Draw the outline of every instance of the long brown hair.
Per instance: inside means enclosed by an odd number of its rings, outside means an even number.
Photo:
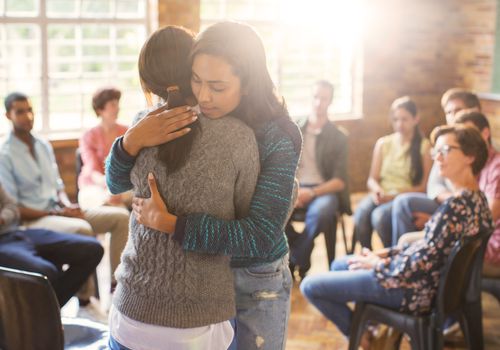
[[[151,99],[151,94],[157,95],[166,101],[168,97],[167,87],[177,85],[184,98],[192,97],[190,82],[191,72],[191,65],[189,61],[189,54],[194,41],[193,33],[182,27],[176,26],[167,26],[154,32],[144,44],[139,55],[138,68],[142,88],[149,103]],[[169,172],[174,172],[186,163],[193,141],[199,131],[199,121],[190,125],[191,132],[182,137],[170,142],[160,145],[158,155],[159,160],[165,164]]]
[[[191,51],[191,62],[197,54],[208,54],[222,58],[230,64],[234,73],[241,79],[241,88],[243,93],[240,104],[231,114],[245,122],[249,126],[255,129],[263,123],[283,117],[289,117],[285,104],[282,99],[277,96],[274,85],[268,71],[264,46],[259,36],[251,26],[237,22],[220,22],[210,26],[198,35]]]
[[[418,185],[422,181],[423,175],[423,162],[421,152],[421,146],[423,137],[418,124],[414,128],[414,133],[410,145],[408,152],[410,156],[411,164],[410,177],[411,175],[411,181],[413,185]],[[417,107],[415,103],[411,98],[407,96],[402,97],[398,98],[392,103],[391,108],[391,113],[393,113],[398,109],[403,109],[412,115],[413,118],[416,118],[417,114]]]

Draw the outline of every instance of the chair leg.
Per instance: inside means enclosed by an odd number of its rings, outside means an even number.
[[[348,350],[358,350],[361,339],[365,330],[366,322],[364,315],[364,304],[360,302],[355,304],[355,308],[352,319],[350,329],[349,341]]]
[[[328,269],[330,269],[331,264],[335,258],[335,257],[336,235],[331,232],[324,232],[325,243],[327,252],[328,264]]]
[[[337,216],[339,223],[340,221],[343,238],[345,251],[347,255],[352,253],[352,252],[348,247],[346,232],[345,228],[345,224],[343,215],[339,213]]]
[[[95,270],[93,274],[94,283],[95,287],[95,295],[96,299],[100,299],[99,286],[98,281],[97,270]]]
[[[482,316],[481,299],[473,302],[469,302],[464,305],[463,314],[463,320],[464,320],[462,329],[469,349],[474,349],[483,350],[484,348],[483,332],[482,321]]]

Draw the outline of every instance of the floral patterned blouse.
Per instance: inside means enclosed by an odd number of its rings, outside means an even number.
[[[422,313],[430,310],[437,290],[441,270],[445,263],[455,242],[465,235],[470,236],[478,234],[480,230],[492,230],[493,226],[491,215],[486,198],[481,191],[464,190],[451,197],[441,205],[425,226],[425,235],[423,239],[415,242],[403,250],[394,254],[391,259],[389,264],[382,263],[375,268],[375,274],[380,284],[385,288],[401,288],[405,290],[405,295],[401,307],[401,311],[413,313]]]

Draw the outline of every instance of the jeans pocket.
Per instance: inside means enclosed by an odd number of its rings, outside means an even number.
[[[244,269],[245,273],[253,277],[258,278],[276,278],[282,274],[282,268],[281,259],[278,261],[255,266],[251,266]]]

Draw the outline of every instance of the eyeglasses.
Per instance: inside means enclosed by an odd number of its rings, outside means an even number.
[[[29,114],[33,114],[33,109],[31,108],[28,108],[24,109],[14,109],[13,111],[16,116],[25,115],[29,113]]]
[[[456,146],[448,145],[444,145],[439,148],[435,148],[431,149],[431,156],[434,160],[440,153],[443,157],[447,157],[450,152],[454,149],[460,149],[460,147]]]

